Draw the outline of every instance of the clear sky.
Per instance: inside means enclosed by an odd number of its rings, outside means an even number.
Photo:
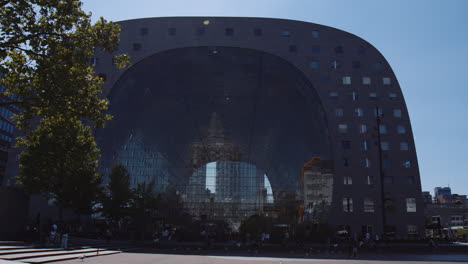
[[[174,16],[245,16],[282,18],[306,21],[330,26],[356,34],[373,44],[386,58],[394,70],[404,94],[411,120],[417,150],[423,189],[432,191],[435,186],[450,186],[455,193],[468,194],[468,101],[468,0],[390,0],[386,1],[368,0],[203,0],[84,0],[84,10],[93,12],[93,20],[101,16],[109,20],[115,21],[147,17]]]

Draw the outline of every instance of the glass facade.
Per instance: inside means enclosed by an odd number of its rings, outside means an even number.
[[[243,219],[255,214],[279,215],[289,202],[299,206],[301,174],[305,162],[314,156],[330,161],[330,146],[324,110],[313,87],[296,68],[280,58],[254,50],[220,47],[199,47],[178,49],[156,54],[131,67],[114,86],[109,97],[111,103],[109,111],[115,118],[103,129],[97,131],[96,138],[102,151],[101,170],[107,176],[114,165],[122,164],[129,170],[132,188],[140,184],[154,183],[155,192],[162,193],[169,188],[177,190],[181,195],[184,205],[180,210],[184,210],[195,219],[222,220],[234,228],[238,228]],[[326,204],[331,204],[331,184]]]

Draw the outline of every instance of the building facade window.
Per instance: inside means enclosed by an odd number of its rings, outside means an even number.
[[[297,46],[295,45],[289,45],[289,49],[288,47],[290,53],[296,53],[297,51]]]
[[[140,43],[133,43],[132,46],[133,51],[140,51],[142,47],[142,44]]]
[[[365,176],[365,184],[368,185],[372,185],[374,184],[374,180],[373,176]]]
[[[365,85],[371,85],[371,78],[369,77],[362,77],[362,84]]]
[[[310,60],[308,64],[310,66],[308,67],[312,69],[316,69],[318,68],[318,64],[317,61],[313,60]]]
[[[341,108],[336,108],[335,111],[335,116],[338,117],[342,117],[343,115],[343,109]]]
[[[387,128],[385,124],[380,124],[379,127],[379,133],[382,134],[386,134],[387,132]]]
[[[281,36],[286,37],[290,37],[291,36],[291,32],[288,30],[285,30],[281,31]]]
[[[144,27],[140,28],[140,34],[141,36],[145,36],[148,35],[149,31],[147,27]]]
[[[412,176],[407,176],[406,178],[405,176],[404,183],[407,184],[414,184],[414,177]]]
[[[406,198],[406,212],[416,212],[416,198]]]
[[[338,128],[339,133],[347,133],[348,131],[348,125],[346,124],[340,124],[339,123]]]
[[[359,94],[356,92],[354,91],[350,93],[351,96],[351,100],[354,101],[358,101],[359,97]]]
[[[401,109],[393,109],[393,116],[396,118],[400,118],[402,117],[402,113]]]
[[[389,77],[383,77],[382,81],[383,79],[383,85],[391,85],[391,78]]]
[[[351,77],[349,76],[343,76],[342,79],[342,84],[345,85],[351,85]]]
[[[341,66],[340,62],[336,60],[332,60],[331,62],[330,60],[330,67],[335,70],[339,69]]]
[[[343,211],[346,212],[353,212],[353,202],[352,198],[343,198]]]
[[[365,168],[370,168],[370,160],[367,158],[366,157],[363,161],[363,164]]]
[[[352,68],[355,69],[360,69],[361,67],[361,62],[359,61],[352,61]]]
[[[225,35],[228,36],[233,36],[234,34],[234,29],[232,28],[225,28]]]
[[[338,46],[334,48],[335,53],[338,54],[343,54],[344,53],[343,48],[342,46]]]
[[[392,167],[391,162],[391,160],[387,158],[384,158],[382,162],[384,163],[382,164],[384,169],[390,169]]]
[[[406,160],[402,162],[402,166],[405,168],[411,168],[411,161],[407,160]]]
[[[351,149],[351,141],[347,140],[343,140],[342,143],[342,148],[345,149]]]
[[[381,150],[384,151],[388,151],[389,149],[389,142],[385,141],[381,141]]]
[[[343,158],[343,166],[345,167],[349,167],[351,162],[350,161],[348,158]]]
[[[368,129],[367,130],[367,125],[365,124],[360,124],[359,127],[359,132],[360,134],[364,134],[367,133]]]
[[[311,52],[314,54],[319,54],[321,50],[320,46],[314,45],[311,47]]]
[[[390,100],[396,100],[397,98],[397,94],[395,93],[389,93],[388,96]]]
[[[320,36],[320,32],[316,30],[314,30],[311,32],[312,38],[319,38]]]
[[[344,179],[344,185],[352,185],[352,177],[350,176],[346,176],[342,179]]]
[[[365,198],[364,201],[364,212],[373,212],[375,211],[375,207],[374,202],[371,198]]]
[[[373,92],[371,92],[367,95],[369,95],[369,99],[375,100],[376,98],[377,100],[377,93]]]
[[[418,234],[418,230],[417,225],[407,225],[407,234],[410,235],[416,235]]]
[[[336,92],[329,92],[329,98],[336,99],[338,97],[338,93]]]
[[[364,151],[367,151],[369,147],[368,141],[366,140],[363,141],[363,146],[362,146]]]
[[[359,117],[363,117],[364,113],[362,108],[355,108],[355,116]]]
[[[384,184],[393,184],[394,182],[394,180],[393,176],[384,176]]]
[[[403,151],[408,151],[409,149],[409,144],[406,142],[400,142],[400,150]]]
[[[400,134],[404,134],[406,133],[406,129],[405,126],[401,125],[398,125],[397,128],[397,133]]]

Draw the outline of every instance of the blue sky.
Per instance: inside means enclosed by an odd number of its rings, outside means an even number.
[[[436,186],[450,186],[455,193],[468,194],[468,132],[468,85],[468,0],[394,0],[388,1],[366,0],[201,0],[84,0],[84,10],[93,12],[93,20],[101,16],[109,20],[115,21],[146,17],[173,16],[249,16],[294,19],[326,25],[350,32],[364,38],[376,47],[387,59],[394,70],[404,94],[411,118],[418,156],[423,190],[432,190]]]

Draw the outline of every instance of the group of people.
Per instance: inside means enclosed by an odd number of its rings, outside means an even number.
[[[50,226],[50,228],[48,232],[48,236],[46,240],[46,244],[50,246],[58,247],[62,248],[67,249],[68,247],[69,229],[67,225],[61,226],[60,226],[56,223],[55,223]]]

